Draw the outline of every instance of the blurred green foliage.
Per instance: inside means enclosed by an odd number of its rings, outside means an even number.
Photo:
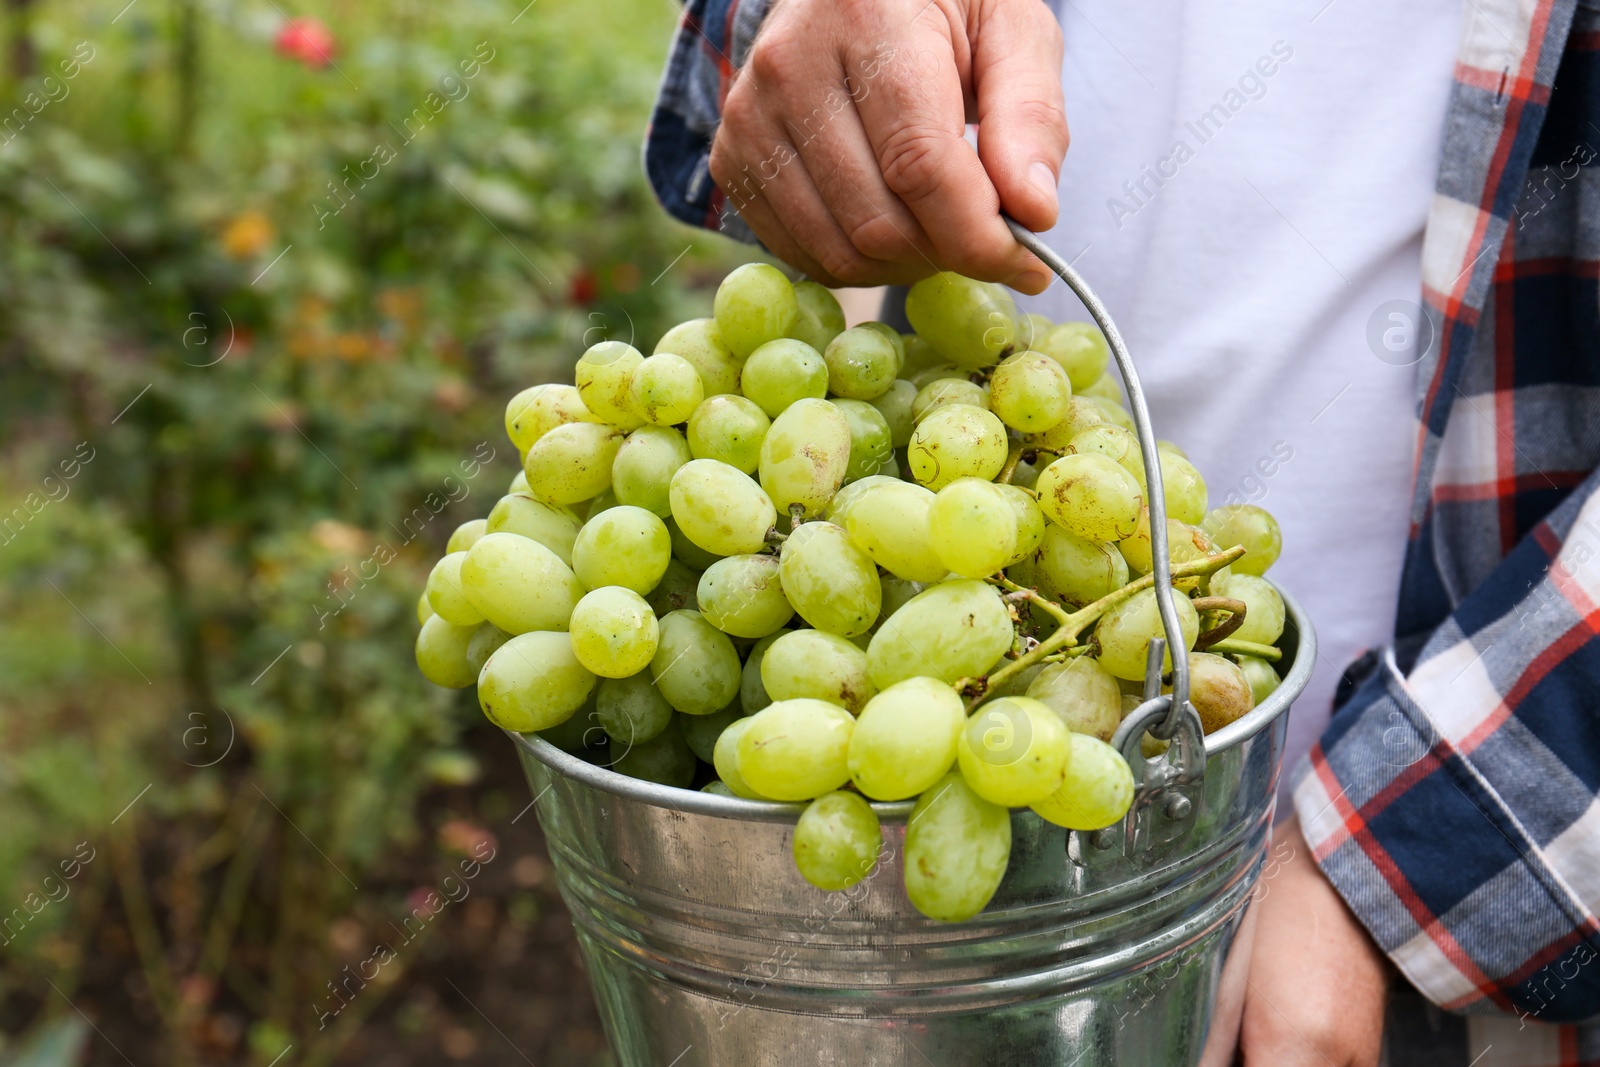
[[[103,908],[124,914],[171,1064],[207,1062],[201,1021],[221,998],[244,1003],[254,1023],[240,1056],[265,1064],[292,1040],[297,1064],[329,1063],[382,994],[362,997],[330,1027],[313,1011],[339,967],[328,946],[328,924],[343,915],[374,924],[401,905],[358,890],[393,851],[429,836],[416,797],[432,783],[470,781],[476,765],[456,742],[478,712],[468,699],[429,687],[409,662],[417,596],[428,566],[457,522],[485,513],[517,468],[501,426],[503,401],[527,383],[565,378],[584,344],[610,336],[643,344],[708,301],[693,293],[730,255],[668,222],[652,203],[637,164],[640,139],[675,13],[663,0],[340,3],[323,13],[336,42],[329,56],[283,54],[286,13],[276,4],[211,0],[13,1],[0,128],[0,918],[27,911],[0,935],[0,1028],[13,1032],[67,1015]],[[95,851],[60,898],[35,912],[24,904],[82,841]]]

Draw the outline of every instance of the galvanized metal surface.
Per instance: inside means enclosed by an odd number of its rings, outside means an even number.
[[[654,785],[595,767],[536,738],[514,735],[613,1048],[622,1067],[730,1067],[988,1065],[1107,1067],[1180,1067],[1197,1063],[1216,990],[1264,856],[1290,703],[1304,687],[1316,658],[1314,633],[1297,604],[1285,594],[1289,623],[1283,643],[1289,672],[1275,694],[1245,717],[1204,739],[1205,776],[1185,792],[1190,810],[1175,819],[1161,796],[1147,795],[1099,846],[1026,813],[1013,814],[1013,848],[1007,873],[989,908],[968,923],[942,924],[922,918],[906,899],[900,874],[907,803],[877,804],[887,846],[874,873],[852,890],[828,894],[807,884],[793,868],[790,833],[800,805],[752,802]]]

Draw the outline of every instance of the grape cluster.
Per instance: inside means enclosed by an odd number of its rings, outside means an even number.
[[[827,289],[755,263],[732,271],[715,294],[714,316],[673,327],[649,356],[618,341],[593,345],[576,364],[575,385],[535,385],[510,400],[505,425],[525,468],[486,517],[456,529],[418,604],[417,664],[439,686],[473,686],[488,719],[643,780],[755,799],[808,803],[792,834],[798,870],[822,889],[848,888],[875,868],[882,838],[871,801],[916,800],[905,838],[905,884],[911,902],[929,917],[958,922],[984,908],[1008,865],[1012,807],[1079,831],[1107,827],[1127,813],[1135,787],[1128,764],[1108,743],[1125,713],[1140,703],[1149,642],[1163,633],[1151,580],[1151,524],[1138,439],[1107,368],[1106,342],[1092,326],[1021,314],[1003,288],[944,273],[913,286],[906,307],[914,334],[873,322],[850,329]],[[1280,552],[1277,522],[1252,504],[1208,510],[1204,480],[1176,445],[1160,443],[1167,528],[1194,704],[1207,731],[1236,720],[1275,688],[1285,605],[1263,574]]]

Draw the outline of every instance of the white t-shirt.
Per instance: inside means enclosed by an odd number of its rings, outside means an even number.
[[[1317,628],[1322,651],[1314,676],[1291,717],[1286,769],[1308,750],[1327,722],[1337,677],[1359,651],[1390,639],[1408,522],[1414,436],[1415,338],[1423,226],[1434,187],[1461,18],[1460,0],[1310,0],[1289,4],[1264,0],[1062,0],[1065,96],[1072,139],[1061,180],[1061,223],[1048,237],[1098,291],[1124,335],[1149,396],[1157,435],[1181,444],[1207,480],[1212,505],[1247,501],[1268,508],[1281,523],[1285,550],[1269,575],[1297,597]],[[1060,282],[1025,306],[1059,319],[1089,318]]]

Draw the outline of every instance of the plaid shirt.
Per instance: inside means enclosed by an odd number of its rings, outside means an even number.
[[[1297,774],[1295,804],[1319,865],[1412,986],[1392,998],[1385,1053],[1391,1067],[1550,1067],[1600,1064],[1600,637],[1600,205],[1600,0],[1469,0],[1436,191],[1425,235],[1422,276],[1434,337],[1420,366],[1414,497],[1394,647],[1369,656],[1346,677],[1353,691]],[[750,238],[709,177],[707,162],[723,99],[768,7],[768,0],[691,0],[677,35],[643,155],[648,176],[667,211],[682,221]]]

